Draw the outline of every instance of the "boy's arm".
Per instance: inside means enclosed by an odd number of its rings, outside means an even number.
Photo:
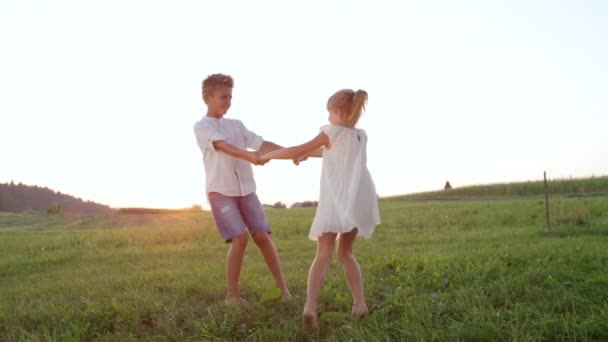
[[[257,151],[260,155],[279,149],[281,149],[284,147],[269,141],[263,141],[262,145],[261,146]]]
[[[314,153],[322,147],[329,144],[329,138],[324,132],[320,132],[316,137],[309,141],[303,144],[286,148],[275,150],[262,155],[262,159],[266,161],[272,159],[291,159],[295,158],[299,156],[306,155],[310,153]]]
[[[213,141],[214,150],[223,152],[237,158],[249,161],[251,163],[257,165],[261,165],[265,164],[268,160],[263,160],[258,153],[250,151],[242,150],[233,146],[230,144],[222,140]]]

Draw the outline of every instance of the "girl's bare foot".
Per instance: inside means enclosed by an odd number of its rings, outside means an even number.
[[[351,313],[351,315],[355,318],[362,318],[366,316],[369,312],[368,308],[366,304],[361,304],[363,305],[357,305],[353,306]]]
[[[317,315],[313,313],[304,312],[303,316],[303,320],[304,328],[308,330],[314,330],[318,329],[318,326]]]

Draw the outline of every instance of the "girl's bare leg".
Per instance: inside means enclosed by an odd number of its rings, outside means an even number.
[[[359,264],[352,253],[354,241],[357,235],[358,230],[355,227],[351,232],[345,233],[341,233],[338,242],[338,258],[342,265],[345,276],[353,298],[353,306],[351,314],[356,317],[362,317],[368,314],[368,308],[364,298],[362,277]]]
[[[305,327],[309,329],[314,329],[318,328],[317,315],[317,301],[325,273],[333,257],[334,242],[336,238],[336,233],[325,233],[318,238],[316,256],[310,268],[308,278],[307,291],[307,295],[303,313]]]

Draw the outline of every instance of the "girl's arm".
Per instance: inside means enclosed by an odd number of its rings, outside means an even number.
[[[283,148],[283,146],[281,146],[270,141],[263,141],[263,143],[259,149],[257,150],[258,154],[262,155],[265,153],[273,151],[279,149]]]
[[[293,161],[294,164],[297,165],[302,162],[306,160],[310,157],[322,157],[323,151],[323,149],[322,148],[318,148],[304,155],[301,155],[294,158]]]
[[[329,138],[324,132],[320,132],[316,137],[309,141],[303,144],[286,148],[275,150],[262,155],[262,159],[266,160],[275,159],[292,159],[304,155],[314,154],[314,156],[321,152],[321,147],[329,144]]]
[[[317,157],[321,158],[323,153],[323,149],[322,148],[318,148],[310,152],[303,156],[304,157]]]

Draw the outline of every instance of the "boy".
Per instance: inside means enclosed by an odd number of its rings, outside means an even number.
[[[282,300],[289,300],[291,296],[283,276],[277,251],[269,235],[271,231],[260,202],[255,192],[256,188],[251,164],[260,165],[266,164],[259,155],[282,147],[260,137],[246,128],[240,120],[222,118],[231,106],[233,82],[232,77],[224,74],[214,74],[207,77],[202,83],[202,95],[207,108],[207,115],[193,125],[198,145],[202,152],[206,178],[206,193],[218,231],[224,240],[231,245],[227,253],[225,266],[227,286],[225,304],[237,304],[245,302],[240,296],[239,277],[244,254],[250,234],[261,252],[277,286],[281,291]],[[250,152],[248,148],[256,150]]]

